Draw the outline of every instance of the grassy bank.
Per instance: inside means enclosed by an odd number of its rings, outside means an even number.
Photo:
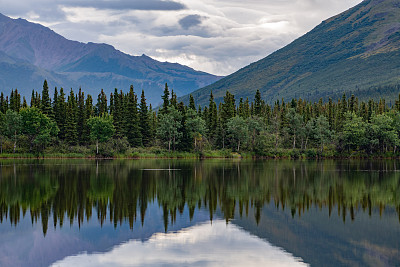
[[[6,159],[47,158],[66,158],[81,158],[92,159],[96,158],[121,159],[154,159],[158,158],[179,159],[196,159],[219,158],[223,159],[232,158],[249,158],[272,159],[347,159],[351,158],[355,159],[394,158],[399,158],[399,155],[391,152],[370,155],[365,153],[349,151],[339,153],[333,150],[328,149],[322,152],[314,149],[304,150],[294,149],[279,149],[266,151],[260,155],[250,152],[233,152],[227,149],[217,150],[208,150],[187,152],[183,151],[170,151],[157,147],[152,147],[148,148],[137,148],[129,149],[122,153],[121,152],[107,153],[107,155],[96,155],[92,150],[88,149],[84,151],[80,149],[75,149],[78,151],[66,152],[55,152],[54,149],[50,149],[39,155],[32,153],[4,153],[0,154],[0,158]]]

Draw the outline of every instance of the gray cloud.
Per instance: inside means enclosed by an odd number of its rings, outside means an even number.
[[[203,17],[199,15],[189,15],[179,20],[179,23],[182,28],[186,30],[192,27],[197,26],[201,24],[204,17]]]
[[[154,0],[115,0],[111,1],[103,0],[87,0],[85,1],[66,1],[62,5],[73,7],[91,7],[99,9],[125,10],[144,10],[171,11],[182,10],[186,8],[182,3],[172,1]]]
[[[196,69],[220,75],[227,75],[261,58],[286,45],[298,37],[307,32],[324,20],[361,2],[363,0],[247,0],[222,0],[216,1],[202,0],[109,0],[0,0],[1,12],[8,16],[25,18],[31,21],[43,24],[69,39],[85,42],[107,43],[128,54],[137,55],[145,54],[161,61],[177,62]]]

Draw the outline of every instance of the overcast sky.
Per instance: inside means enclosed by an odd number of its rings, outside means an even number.
[[[361,2],[361,0],[16,0],[0,0],[0,13],[15,18],[21,17],[45,25],[67,38],[84,42],[94,42],[107,43],[124,52],[133,55],[145,54],[161,61],[177,62],[207,72],[220,75],[227,75],[251,63],[264,57],[287,44],[310,30],[324,20],[343,11]]]

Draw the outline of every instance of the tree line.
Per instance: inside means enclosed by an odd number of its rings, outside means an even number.
[[[95,104],[91,95],[86,95],[80,88],[77,94],[71,89],[67,96],[63,90],[55,88],[53,99],[50,98],[48,84],[44,81],[42,93],[33,90],[29,105],[16,89],[8,96],[0,95],[0,145],[1,153],[22,152],[41,153],[47,150],[60,151],[80,151],[95,150],[96,154],[110,156],[114,153],[126,153],[129,149],[140,147],[150,148],[158,147],[170,151],[188,151],[201,152],[207,150],[225,150],[262,156],[288,156],[296,157],[302,155],[309,157],[347,155],[357,155],[361,156],[378,155],[395,156],[399,154],[398,147],[400,143],[400,98],[389,104],[383,99],[378,100],[360,101],[353,94],[348,98],[344,93],[341,99],[315,102],[306,101],[300,98],[289,101],[278,100],[272,105],[267,104],[258,89],[253,100],[240,98],[238,102],[234,95],[227,91],[222,102],[216,103],[211,91],[208,107],[196,106],[192,94],[187,107],[183,102],[179,102],[176,94],[165,85],[162,97],[162,104],[157,111],[147,104],[143,89],[139,98],[132,85],[127,93],[117,89],[107,97],[102,89]]]

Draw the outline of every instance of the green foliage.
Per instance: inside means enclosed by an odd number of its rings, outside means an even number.
[[[87,125],[89,126],[90,132],[90,138],[94,141],[96,141],[96,154],[99,154],[99,142],[102,143],[107,141],[112,137],[115,132],[115,129],[113,125],[113,120],[112,116],[108,115],[102,115],[104,116],[92,117],[87,121]]]
[[[342,135],[344,146],[347,150],[351,150],[349,149],[355,150],[357,149],[365,143],[367,125],[363,120],[362,118],[358,116],[354,113],[347,112],[345,115],[345,119],[343,127],[343,133]]]
[[[163,143],[168,149],[170,152],[171,147],[175,150],[176,145],[180,142],[180,138],[182,137],[182,133],[177,130],[181,127],[182,114],[172,106],[170,106],[165,113],[159,115],[158,122],[157,134],[160,139]]]
[[[217,105],[211,92],[209,100],[209,106],[196,110],[192,100],[190,108],[181,103],[176,103],[175,92],[165,112],[153,112],[151,105],[147,107],[145,95],[142,90],[140,105],[132,85],[128,93],[116,90],[110,97],[110,106],[106,105],[106,97],[103,92],[99,94],[98,102],[94,107],[92,97],[81,90],[76,96],[72,89],[66,102],[63,89],[55,89],[52,107],[54,117],[48,117],[42,112],[40,107],[44,106],[41,96],[33,91],[32,107],[16,111],[18,104],[8,104],[8,97],[0,96],[0,104],[5,113],[0,113],[0,153],[63,153],[90,154],[94,147],[90,145],[89,139],[96,141],[96,155],[118,157],[131,154],[133,148],[142,146],[149,147],[157,147],[162,150],[199,153],[200,157],[216,149],[236,151],[228,157],[256,156],[293,158],[316,157],[337,157],[400,156],[399,146],[400,128],[400,96],[393,102],[381,98],[379,102],[372,99],[367,102],[359,101],[357,96],[353,95],[348,99],[345,94],[335,103],[331,98],[325,104],[322,99],[314,103],[300,99],[294,99],[286,102],[282,99],[271,106],[262,99],[260,92],[256,93],[254,102],[240,100],[237,108],[234,95],[226,91],[224,101]],[[43,133],[38,130],[35,120],[43,120]],[[18,92],[12,90],[14,101],[18,102]],[[35,123],[36,131],[29,130]],[[58,131],[46,129],[60,129]],[[94,116],[99,113],[104,115]],[[53,135],[58,132],[58,136]]]
[[[22,123],[22,134],[28,137],[30,144],[30,152],[33,152],[39,155],[51,141],[51,138],[57,136],[59,130],[55,122],[45,115],[37,108],[27,108],[20,111]]]
[[[231,140],[232,145],[236,150],[238,152],[240,151],[241,145],[244,146],[248,140],[249,133],[248,126],[245,120],[238,116],[236,116],[228,120],[227,125],[227,130],[228,136]]]

